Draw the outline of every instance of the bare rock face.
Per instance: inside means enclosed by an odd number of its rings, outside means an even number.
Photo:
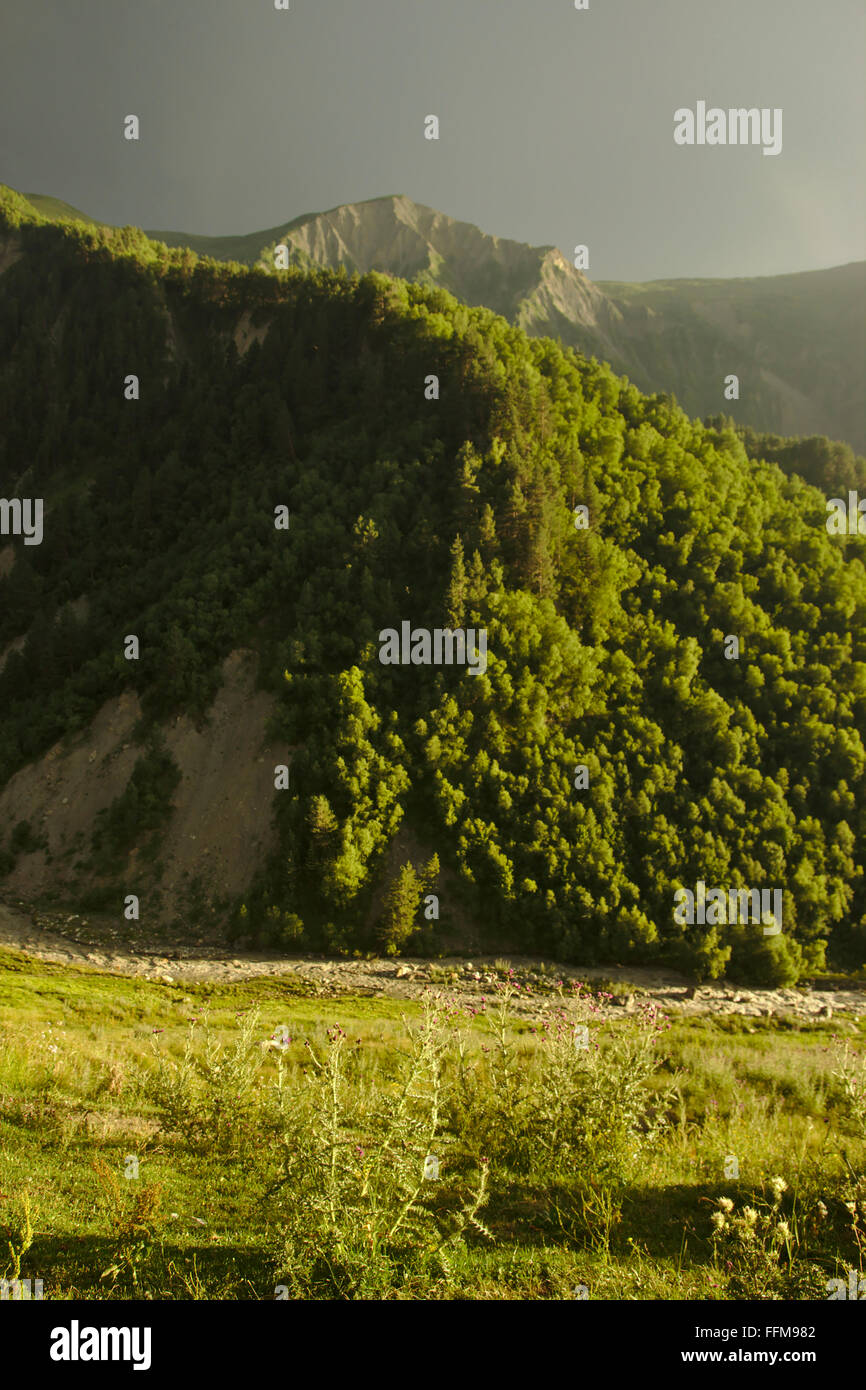
[[[441,287],[469,305],[485,305],[533,335],[557,336],[622,366],[628,365],[618,339],[624,316],[607,294],[575,268],[555,246],[538,247],[486,234],[472,224],[464,223],[400,195],[344,206],[303,219],[280,234],[273,243],[288,246],[290,263],[302,266],[344,267],[360,274],[374,271]],[[260,263],[267,269],[274,263],[271,243],[260,254]]]

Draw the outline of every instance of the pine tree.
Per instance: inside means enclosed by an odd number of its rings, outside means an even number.
[[[451,571],[447,597],[447,614],[449,626],[453,629],[458,628],[462,625],[467,593],[467,579],[464,561],[463,539],[458,535],[453,542],[451,549]]]
[[[418,913],[423,883],[412,863],[407,861],[391,881],[377,935],[380,943],[389,955],[396,954],[418,927]]]

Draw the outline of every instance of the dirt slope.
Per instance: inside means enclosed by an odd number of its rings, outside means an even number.
[[[237,650],[222,664],[223,683],[202,729],[185,716],[162,728],[166,743],[183,776],[173,798],[174,809],[162,840],[160,884],[166,907],[150,904],[157,917],[177,917],[177,905],[192,893],[199,905],[230,899],[243,892],[273,844],[272,815],[275,764],[291,762],[288,748],[270,745],[264,729],[274,707],[273,697],[255,688],[255,657]],[[86,732],[68,744],[58,743],[41,759],[18,770],[0,794],[0,825],[10,828],[25,819],[47,847],[20,856],[1,888],[10,898],[33,902],[52,892],[73,905],[81,891],[95,885],[78,863],[88,855],[95,816],[124,790],[141,750],[132,737],[141,712],[137,697],[127,694],[107,702]],[[135,849],[126,868],[130,874],[139,869]],[[149,908],[145,896],[141,905],[142,917]]]

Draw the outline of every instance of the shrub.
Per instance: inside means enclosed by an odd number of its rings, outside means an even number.
[[[366,1095],[350,1063],[350,1043],[338,1025],[328,1030],[328,1041],[321,1058],[310,1048],[312,1071],[302,1103],[291,1106],[283,1136],[285,1156],[281,1186],[291,1189],[277,1262],[280,1280],[295,1298],[377,1298],[424,1271],[447,1279],[467,1228],[490,1237],[478,1214],[487,1201],[487,1166],[481,1162],[474,1189],[449,1190],[450,1200],[438,1201],[437,1180],[430,1175],[429,1160],[440,1158],[446,1141],[441,1122],[445,1086],[444,1061],[451,1040],[440,1016],[443,1007],[428,1000],[420,1027],[408,1028],[410,1044],[396,1086]]]
[[[171,816],[171,798],[181,778],[180,770],[171,755],[158,737],[154,736],[149,746],[136,762],[125,790],[97,815],[92,838],[93,851],[111,859],[128,852],[143,834],[161,829]]]
[[[101,1274],[101,1280],[112,1279],[112,1286],[129,1283],[134,1288],[138,1288],[140,1275],[152,1256],[154,1241],[161,1221],[162,1184],[121,1183],[117,1175],[100,1156],[92,1160],[109,1226],[113,1261]]]
[[[655,1043],[668,1025],[652,1005],[641,1006],[636,1014],[599,1041],[600,1025],[604,1021],[601,1004],[576,984],[568,997],[559,989],[560,1005],[536,1033],[542,1046],[529,1059],[519,1058],[509,1015],[516,985],[499,986],[497,1007],[486,1017],[494,1041],[485,1067],[476,1063],[473,1077],[464,1056],[461,1072],[462,1123],[475,1146],[518,1171],[597,1182],[623,1183],[632,1159],[663,1130],[676,1083],[655,1094],[649,1087],[659,1067]]]
[[[156,1038],[151,1041],[157,1066],[145,1076],[145,1091],[158,1112],[161,1129],[167,1133],[179,1133],[191,1148],[200,1151],[214,1150],[226,1156],[236,1156],[261,1139],[261,1124],[256,1120],[260,1104],[259,1083],[264,1061],[261,1046],[254,1036],[258,1026],[258,1010],[252,1010],[240,1016],[240,1030],[232,1046],[212,1036],[207,1017],[191,1021],[182,1058],[177,1062],[166,1058]]]

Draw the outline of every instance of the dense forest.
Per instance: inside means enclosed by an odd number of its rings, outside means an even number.
[[[777,463],[785,473],[796,474],[829,496],[855,489],[866,496],[866,459],[856,454],[847,443],[818,436],[788,438],[736,424],[731,416],[720,415],[706,418],[709,428],[734,430],[741,440],[750,458]]]
[[[439,894],[442,920],[459,905],[514,947],[577,962],[663,960],[704,976],[788,982],[828,962],[844,966],[866,962],[866,903],[862,867],[866,804],[866,538],[827,534],[827,496],[796,474],[820,480],[821,443],[752,436],[690,420],[669,396],[646,396],[607,367],[436,290],[375,274],[254,270],[151,242],[140,231],[48,223],[8,191],[0,206],[0,494],[46,499],[42,545],[11,538],[15,564],[0,567],[0,781],[89,723],[107,699],[132,686],[143,703],[142,760],[127,802],[96,831],[123,852],[137,796],[148,804],[147,828],[158,825],[147,768],[170,799],[174,778],[154,749],[159,724],[180,709],[203,717],[218,688],[221,658],[240,646],[258,650],[261,684],[279,694],[278,730],[293,748],[290,788],[273,792],[280,848],[237,906],[232,928],[287,947],[435,947],[437,921],[424,916],[422,895]],[[784,930],[674,921],[674,893],[697,883],[784,889]],[[380,664],[379,631],[412,625],[487,629],[488,669]],[[425,850],[381,876],[400,828]],[[243,354],[234,339],[241,321],[258,331]],[[141,659],[124,660],[126,634],[139,636]],[[289,529],[275,526],[276,508],[289,508]]]

